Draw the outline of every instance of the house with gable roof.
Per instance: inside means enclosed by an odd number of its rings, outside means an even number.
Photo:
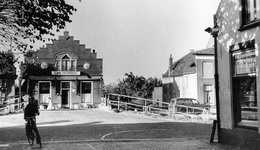
[[[214,83],[214,48],[208,48],[201,50],[191,52],[181,58],[173,63],[172,54],[169,59],[169,67],[165,74],[164,73],[162,77],[163,95],[163,102],[169,102],[172,98],[183,97],[190,98],[194,98],[198,100],[201,104],[207,103],[215,107]]]

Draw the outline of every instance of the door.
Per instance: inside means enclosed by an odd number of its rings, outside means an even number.
[[[62,105],[64,106],[68,106],[69,102],[68,104],[69,100],[69,90],[62,90]]]
[[[62,107],[70,107],[70,82],[66,81],[62,81],[61,84],[61,101]]]

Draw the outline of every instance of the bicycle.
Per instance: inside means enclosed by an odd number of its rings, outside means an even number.
[[[26,122],[25,126],[27,139],[30,145],[33,146],[35,137],[38,145],[39,143],[41,149],[42,147],[41,139],[39,133],[39,132],[36,125],[36,121],[35,117],[26,117]]]

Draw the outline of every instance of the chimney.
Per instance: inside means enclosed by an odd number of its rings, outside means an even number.
[[[65,39],[67,37],[69,37],[69,32],[68,31],[64,31],[64,35]]]
[[[170,74],[172,69],[173,61],[172,54],[170,54],[169,62],[169,66],[168,70],[169,76]]]

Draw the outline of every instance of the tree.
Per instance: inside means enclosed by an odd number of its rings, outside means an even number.
[[[42,35],[49,35],[54,36],[54,30],[58,31],[65,27],[66,22],[71,22],[70,15],[76,10],[73,6],[66,4],[64,0],[0,0],[0,41],[2,45],[7,49],[21,50],[24,51],[30,46],[31,49],[33,47],[25,42],[29,39],[31,42],[35,42],[35,40],[40,40],[44,42],[45,40]]]
[[[11,74],[14,74],[15,76],[16,70],[14,64],[16,61],[12,52],[10,51],[6,51],[8,52],[0,52],[0,76],[5,76],[3,75],[7,76]]]
[[[155,77],[156,78],[151,78],[151,77],[147,79],[142,76],[135,76],[131,71],[128,75],[128,73],[125,74],[126,78],[125,78],[121,81],[120,79],[118,83],[119,84],[109,84],[109,85],[105,87],[108,93],[120,94],[125,95],[132,96],[136,97],[147,98],[147,99],[152,98],[152,93],[154,89],[154,87],[157,87],[162,86],[162,81],[159,79]]]
[[[6,51],[8,52],[0,52],[0,85],[0,97],[3,97],[2,96],[2,92],[9,92],[11,91],[10,86],[7,85],[9,84],[13,84],[14,80],[17,76],[16,75],[16,69],[14,65],[14,64],[16,61],[12,52],[10,51]],[[0,102],[2,102],[1,98],[0,98]],[[8,95],[8,94],[9,93],[5,94]]]

